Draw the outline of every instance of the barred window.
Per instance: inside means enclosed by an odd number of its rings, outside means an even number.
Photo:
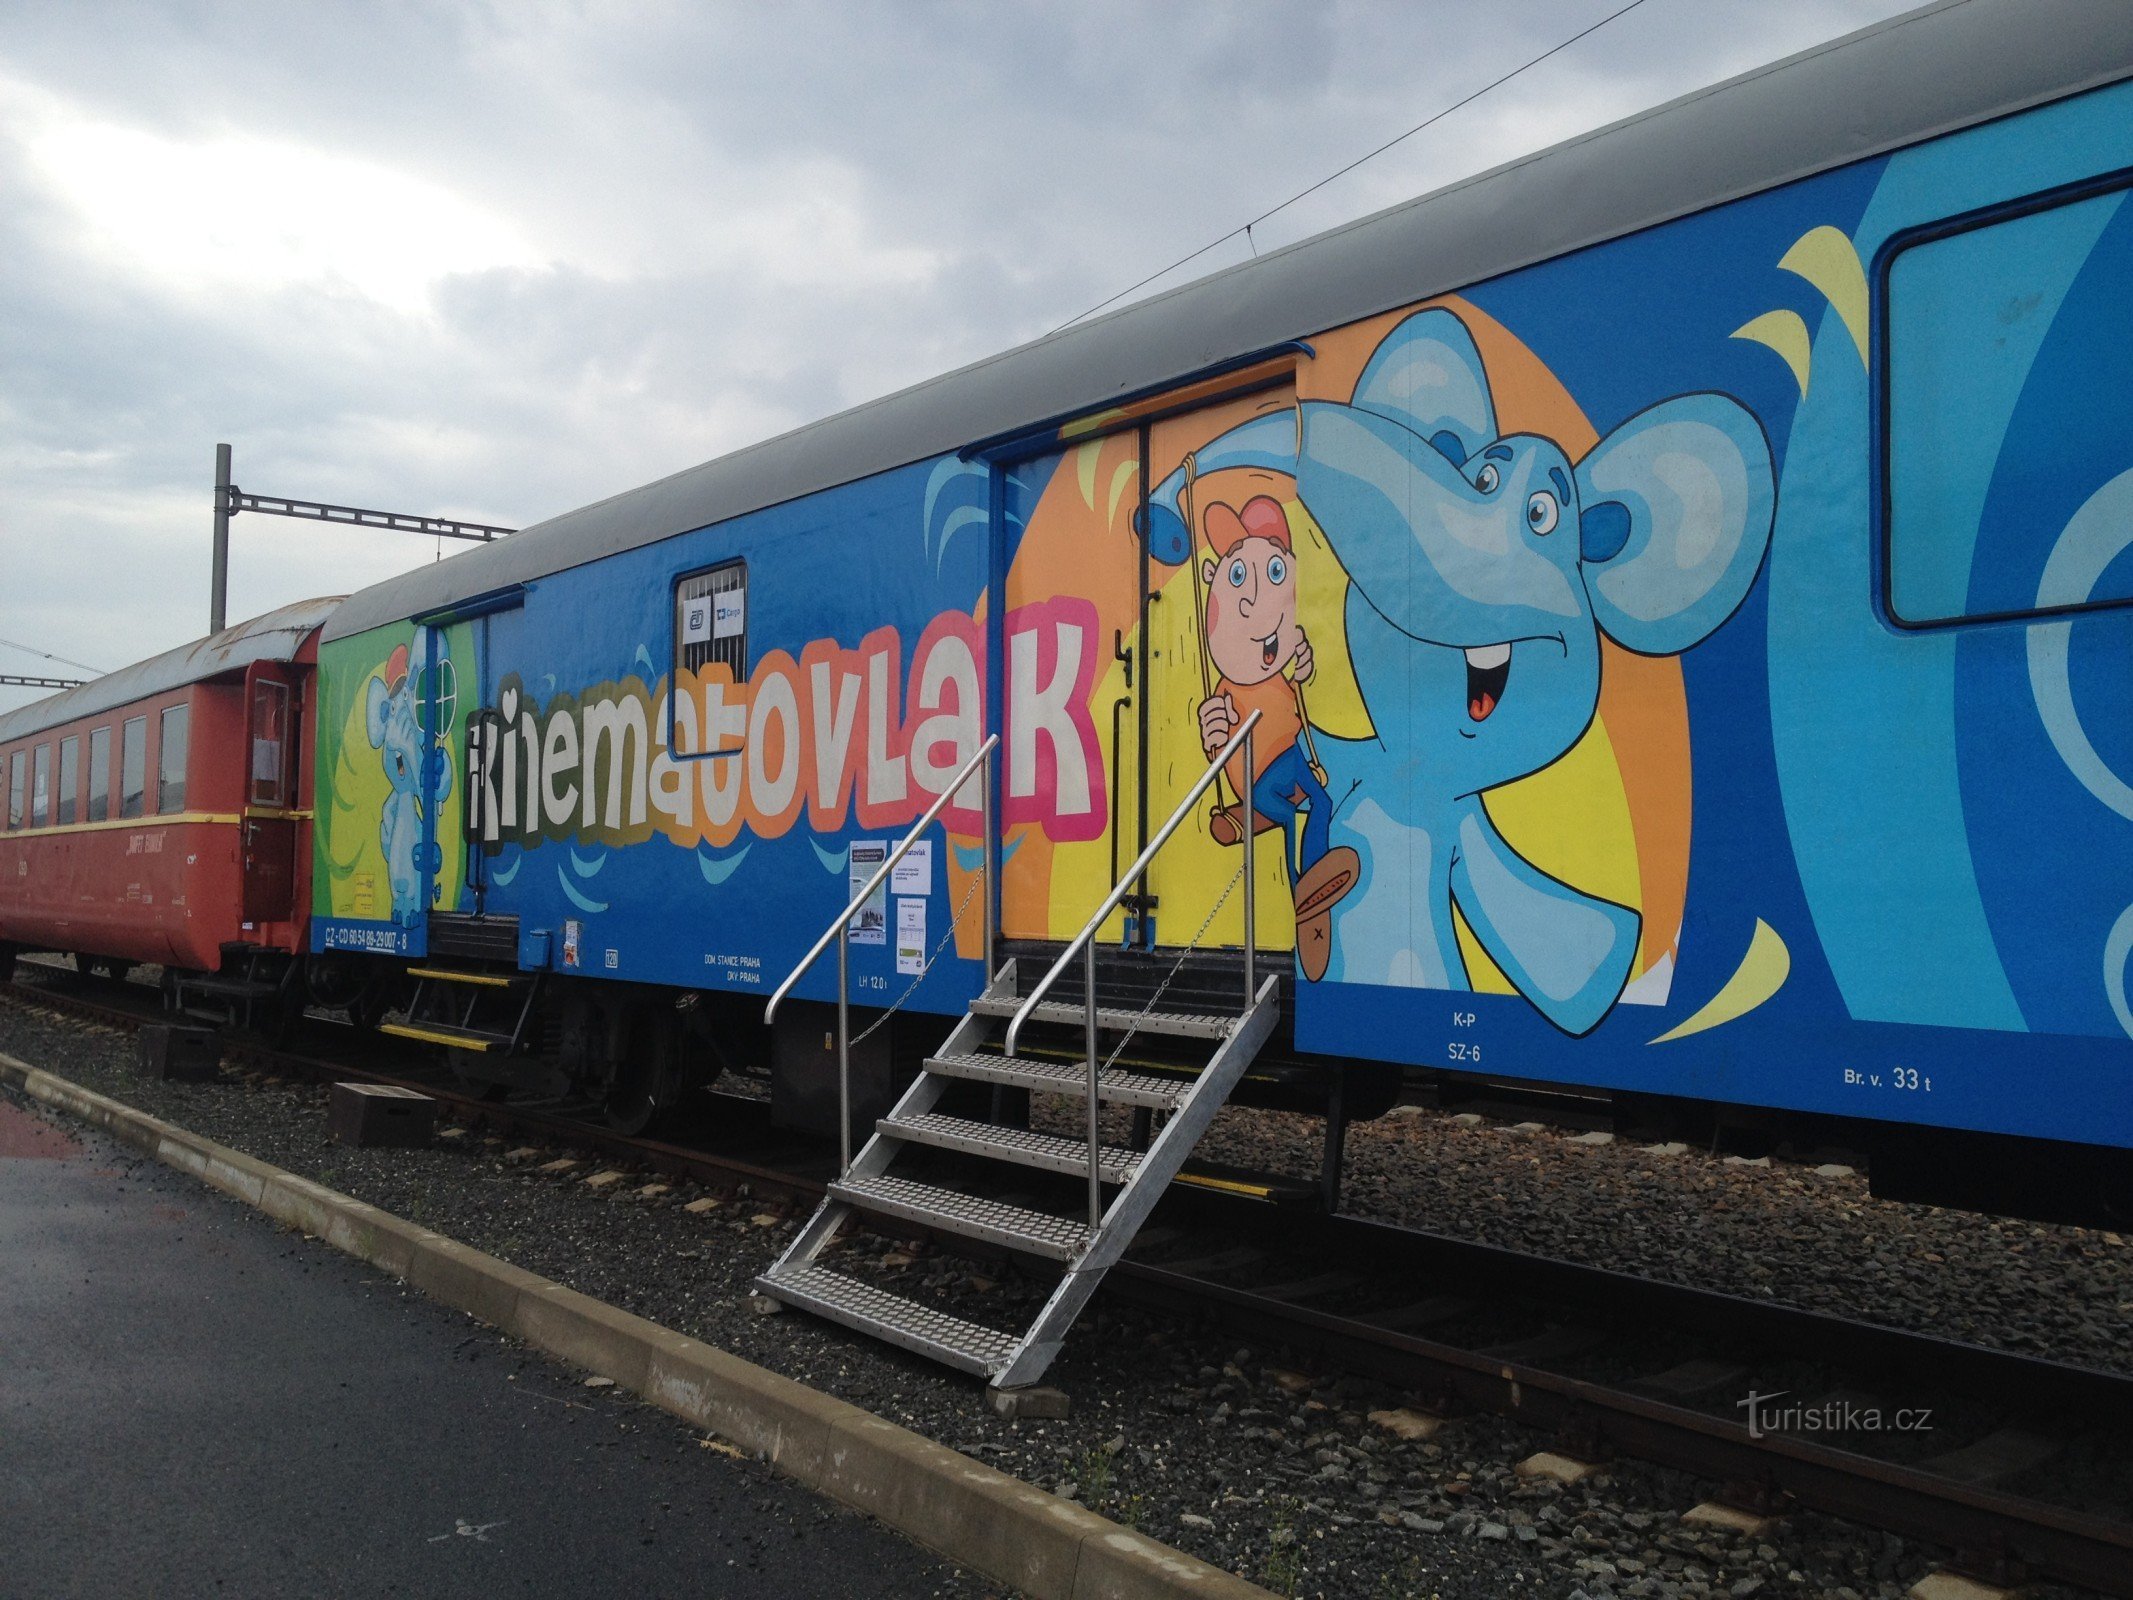
[[[734,684],[746,683],[748,671],[747,628],[747,569],[745,560],[736,559],[680,576],[674,588],[674,683],[679,688],[684,672],[703,673],[709,666],[722,665],[730,670]],[[706,742],[699,736],[692,739],[688,726],[670,730],[670,745],[678,755],[709,754]]]
[[[683,576],[676,584],[676,667],[698,671],[715,662],[729,666],[736,683],[747,681],[746,612],[746,563],[736,560]]]

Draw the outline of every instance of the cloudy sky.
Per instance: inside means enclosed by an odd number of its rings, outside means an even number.
[[[213,444],[231,442],[240,486],[262,492],[523,526],[1044,333],[1616,10],[1624,0],[1079,0],[1075,5],[406,0],[336,3],[15,0],[0,13],[0,638],[109,670],[205,631]],[[1260,227],[1260,247],[1291,241],[1907,9],[1909,0],[1645,0],[1627,15]],[[426,539],[243,515],[234,524],[230,616],[356,588],[438,555]],[[1239,238],[1158,287],[1246,258]],[[69,671],[0,647],[0,672]],[[0,710],[35,695],[0,687]]]

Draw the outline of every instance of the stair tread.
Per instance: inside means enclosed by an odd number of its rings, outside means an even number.
[[[508,988],[520,986],[531,981],[530,974],[481,972],[453,969],[427,964],[408,968],[408,975],[416,978],[490,988]]]
[[[461,1027],[441,1022],[383,1022],[378,1025],[377,1031],[388,1035],[479,1051],[510,1045],[511,1035]]]
[[[855,1205],[1065,1261],[1070,1261],[1085,1249],[1090,1234],[1084,1222],[904,1178],[882,1175],[869,1178],[840,1180],[829,1185],[832,1195]]]
[[[1137,1031],[1183,1037],[1218,1039],[1226,1037],[1238,1023],[1237,1015],[1178,1011],[1142,1011],[1138,1009],[1099,1005],[1096,1016],[1099,1028],[1112,1032]],[[1033,1010],[1031,1018],[1049,1023],[1082,1024],[1085,1020],[1084,1006],[1076,1001],[1044,1000]],[[978,1015],[1001,1018],[1013,1017],[1024,1003],[1020,997],[979,997],[971,1002],[969,1010]]]
[[[864,1330],[979,1376],[988,1376],[1005,1366],[1021,1343],[1021,1337],[955,1317],[820,1265],[774,1268],[758,1281],[765,1292],[836,1321]]]
[[[949,1076],[1006,1084],[1048,1092],[1085,1095],[1087,1084],[1087,1064],[1011,1057],[987,1052],[971,1052],[928,1058],[927,1069]],[[1192,1089],[1192,1083],[1141,1072],[1112,1068],[1099,1073],[1098,1100],[1169,1110],[1182,1103]]]
[[[1086,1174],[1088,1163],[1086,1142],[929,1112],[880,1120],[879,1131],[895,1138],[944,1147],[1069,1174]],[[1105,1182],[1128,1182],[1142,1161],[1139,1152],[1100,1145],[1100,1173]]]

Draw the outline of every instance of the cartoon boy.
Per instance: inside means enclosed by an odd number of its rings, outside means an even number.
[[[1241,748],[1224,768],[1240,799],[1249,791],[1251,823],[1242,822],[1226,808],[1216,815],[1213,833],[1224,844],[1242,840],[1241,826],[1280,827],[1284,833],[1284,860],[1294,895],[1298,959],[1308,980],[1322,978],[1330,960],[1330,909],[1356,884],[1361,862],[1353,848],[1328,848],[1332,802],[1300,743],[1305,729],[1298,691],[1315,671],[1311,646],[1298,621],[1293,549],[1287,518],[1278,501],[1263,495],[1249,499],[1240,511],[1218,501],[1209,506],[1203,524],[1212,555],[1201,566],[1206,598],[1205,634],[1208,651],[1222,678],[1197,710],[1204,749],[1211,759],[1253,710],[1262,713],[1252,739],[1255,774],[1247,785]],[[1305,819],[1299,845],[1294,824],[1300,811]]]

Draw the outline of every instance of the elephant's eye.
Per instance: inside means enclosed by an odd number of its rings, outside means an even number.
[[[1246,581],[1247,571],[1246,564],[1240,558],[1230,564],[1227,573],[1228,579],[1232,586],[1241,588]]]
[[[1475,486],[1484,494],[1492,494],[1499,485],[1500,477],[1497,467],[1492,463],[1484,463],[1476,475]]]
[[[1278,586],[1284,582],[1287,575],[1286,563],[1281,556],[1275,555],[1268,560],[1267,575],[1270,584]]]
[[[1526,517],[1530,528],[1536,535],[1547,535],[1555,529],[1559,520],[1559,505],[1554,495],[1540,490],[1531,495],[1526,504]]]

